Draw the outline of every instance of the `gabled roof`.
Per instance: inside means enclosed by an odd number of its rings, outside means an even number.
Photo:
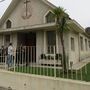
[[[12,0],[12,1],[7,9],[2,17],[1,16],[0,22],[0,26],[1,26],[12,12],[17,5],[18,5],[21,0]],[[74,20],[70,20],[71,22],[69,23],[73,24],[70,26],[74,26],[72,27],[76,30],[74,31],[81,32],[85,33],[85,32],[84,28],[80,25]],[[53,9],[57,7],[48,1],[46,0],[41,0],[41,1]],[[74,28],[75,27],[77,28]],[[2,32],[2,31],[1,30],[1,32]]]
[[[12,0],[9,6],[6,10],[2,17],[1,16],[0,23],[0,27],[2,25],[11,13],[14,9],[19,3],[21,0]],[[40,0],[43,2],[47,5],[51,7],[52,9],[57,7],[48,1],[46,0]]]

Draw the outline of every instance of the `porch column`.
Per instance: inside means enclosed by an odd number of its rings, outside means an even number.
[[[46,52],[46,31],[44,31],[44,55]]]
[[[58,38],[58,31],[56,29],[56,53],[59,53],[59,50],[58,41],[59,43]]]
[[[10,42],[14,43],[13,42],[13,34],[11,32],[10,37]]]
[[[5,37],[3,33],[2,38],[2,45],[6,44],[5,43],[4,40],[5,42],[4,37]]]
[[[81,59],[81,49],[80,38],[80,32],[78,35],[78,45],[79,57],[79,63]]]

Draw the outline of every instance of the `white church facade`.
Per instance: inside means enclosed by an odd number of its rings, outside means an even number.
[[[52,14],[52,10],[56,8],[56,6],[55,6],[46,0],[12,0],[11,4],[10,5],[2,17],[1,16],[0,23],[0,46],[4,45],[6,48],[11,41],[12,43],[15,48],[21,45],[24,46],[32,46],[36,47],[35,51],[36,55],[35,53],[36,60],[34,61],[38,62],[40,60],[40,56],[43,54],[49,54],[53,55],[53,51],[52,47],[56,46],[55,47],[55,53],[62,53],[62,48],[60,40],[60,34],[57,30],[56,24],[55,22],[55,18],[51,19],[49,18],[54,16]],[[66,22],[70,24],[70,28],[69,26],[68,29],[64,34],[64,40],[66,55],[68,56],[69,62],[73,62],[73,64],[78,63],[78,62],[90,57],[90,36],[85,32],[84,28],[81,27],[77,22],[73,20],[68,20],[70,21]],[[49,50],[51,47],[51,51]],[[47,47],[51,46],[50,47],[50,48]]]

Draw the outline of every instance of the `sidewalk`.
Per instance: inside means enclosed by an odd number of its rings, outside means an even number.
[[[87,64],[90,63],[90,58],[88,58],[86,59],[81,61],[75,64],[74,64],[72,68],[76,70],[80,69],[81,68]]]
[[[0,90],[13,90],[10,88],[0,87]]]

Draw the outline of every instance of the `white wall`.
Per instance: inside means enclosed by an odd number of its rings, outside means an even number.
[[[11,36],[11,42],[12,42],[14,47],[17,47],[17,41],[18,37],[17,39],[17,33],[12,33]]]
[[[27,25],[31,25],[42,24],[44,23],[44,16],[49,9],[51,9],[49,6],[44,3],[42,2],[44,1],[38,0],[31,0],[31,4],[28,6],[31,6],[32,10],[31,9],[32,16],[28,19],[24,19],[22,18],[23,12],[25,14],[23,6],[24,6],[23,0],[21,0],[21,2],[17,5],[13,11],[7,19],[6,21],[9,19],[10,19],[12,23],[12,27],[29,26]],[[2,28],[6,28],[6,22],[5,22],[3,26],[2,27]]]
[[[73,32],[70,31],[69,34],[69,61],[73,61],[74,64],[79,62],[79,60],[86,60],[84,59],[89,57],[90,59],[90,50],[88,42],[89,38],[83,34],[79,33],[81,34]],[[71,37],[74,38],[75,44],[75,51],[72,51],[71,48]],[[84,37],[83,38],[83,43],[84,45],[83,46],[84,50],[83,51],[79,48],[81,47],[80,42],[80,36]],[[87,49],[86,51],[85,39],[87,39]]]
[[[40,31],[36,32],[36,55],[37,55],[36,57],[37,63],[40,58],[40,55],[43,53],[44,49],[44,32],[43,31]]]
[[[78,42],[79,37],[78,33],[73,32],[69,32],[69,61],[73,61],[73,64],[77,63],[78,61],[79,63],[79,40]],[[71,49],[71,37],[74,38],[74,45],[75,43],[74,47],[75,45],[75,50],[73,52]]]
[[[0,70],[0,86],[6,87],[10,87],[14,90],[90,90],[90,83],[86,82],[76,81],[70,80],[66,79],[68,80],[58,78],[46,77],[42,76],[38,76],[27,74],[15,73],[11,72],[3,71]]]

